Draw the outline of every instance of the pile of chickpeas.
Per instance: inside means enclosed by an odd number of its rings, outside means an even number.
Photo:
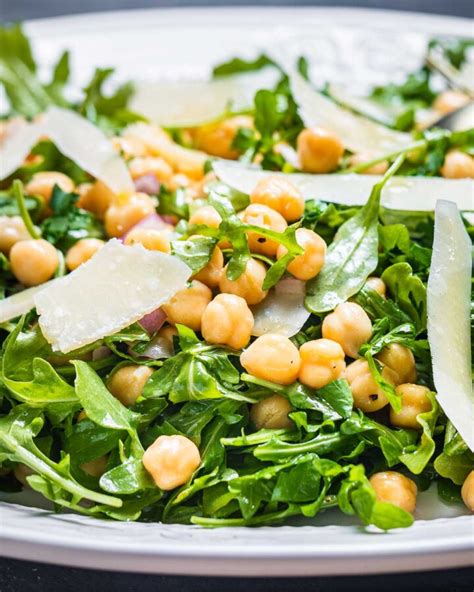
[[[317,390],[339,378],[347,378],[356,408],[366,413],[379,411],[388,405],[388,400],[373,378],[367,362],[358,356],[359,349],[372,337],[372,323],[363,308],[354,302],[343,302],[324,318],[321,338],[309,341],[298,347],[283,335],[267,333],[250,343],[254,324],[252,307],[267,297],[263,284],[267,268],[261,260],[251,256],[240,278],[229,280],[222,250],[229,245],[217,244],[208,265],[195,275],[187,288],[177,293],[162,307],[167,316],[167,323],[158,334],[172,349],[178,323],[200,332],[206,342],[241,350],[240,363],[250,375],[282,385],[298,382]],[[28,194],[41,196],[47,206],[55,184],[67,191],[76,191],[80,194],[79,206],[94,213],[103,222],[108,237],[124,237],[125,244],[142,244],[145,248],[169,253],[171,227],[160,229],[133,227],[155,211],[155,202],[148,194],[138,192],[128,196],[116,196],[100,181],[75,187],[71,179],[58,172],[36,173],[26,188]],[[203,160],[191,151],[174,146],[157,130],[157,142],[150,147],[134,136],[114,138],[114,143],[129,160],[130,171],[135,180],[147,174],[169,187],[186,186],[190,199],[205,196],[205,180],[196,165]],[[0,218],[0,250],[9,256],[12,272],[24,286],[36,286],[54,277],[59,265],[59,255],[54,246],[42,239],[30,239],[21,217]],[[389,410],[391,426],[419,430],[418,415],[431,409],[427,387],[418,384],[414,356],[408,348],[394,342],[377,354],[382,376],[401,397],[402,408],[399,413]],[[250,196],[250,205],[238,214],[244,223],[281,232],[303,216],[304,200],[300,192],[285,179],[270,175],[257,184]],[[189,438],[175,435],[159,437],[145,452],[143,463],[159,488],[171,490],[187,482],[201,463],[199,449]],[[304,129],[297,138],[297,154],[302,170],[313,173],[330,173],[338,167],[344,152],[342,142],[328,130]],[[237,158],[231,144],[239,127],[252,127],[250,118],[235,118],[192,131],[190,136],[196,147],[216,156]],[[324,265],[327,244],[315,231],[299,227],[295,238],[304,251],[288,265],[288,273],[303,282],[316,277]],[[370,480],[378,499],[391,502],[410,512],[415,510],[417,490],[415,483],[400,473],[387,471],[374,474]],[[107,385],[111,393],[126,406],[134,406],[153,370],[146,365],[124,365],[109,375]],[[256,429],[279,429],[292,427],[290,402],[276,392],[250,407],[250,418]],[[67,269],[72,271],[91,258],[105,243],[98,239],[82,239],[69,249],[65,258]],[[248,232],[248,242],[251,253],[279,259],[287,253],[285,247],[255,232]],[[206,205],[194,210],[189,223],[218,228],[222,218],[212,206]],[[447,155],[443,173],[445,177],[474,176],[473,171],[462,165],[460,156],[453,152]],[[471,472],[463,487],[463,499],[472,510],[474,505],[474,476]],[[98,476],[105,471],[106,457],[83,466],[86,472]],[[385,297],[386,287],[381,278],[373,277],[367,280],[368,285]],[[384,172],[379,167],[369,172]]]

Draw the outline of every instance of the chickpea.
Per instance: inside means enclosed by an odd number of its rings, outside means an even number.
[[[110,206],[114,203],[116,196],[102,181],[97,181],[92,184],[84,184],[79,187],[79,193],[80,197],[77,203],[78,206],[96,215],[101,220],[103,220],[106,212]]]
[[[168,182],[168,186],[171,190],[175,190],[179,188],[190,188],[191,183],[191,179],[183,173],[177,173],[172,176]]]
[[[224,264],[224,257],[220,248],[216,246],[209,262],[201,271],[194,275],[194,278],[208,286],[209,288],[213,289],[218,287],[223,272]]]
[[[291,384],[296,381],[301,365],[301,360],[299,352],[295,345],[287,338],[281,335],[268,333],[259,337],[241,354],[240,361],[242,365],[248,373],[259,378],[283,385]]]
[[[87,261],[99,250],[103,247],[105,243],[103,240],[92,238],[85,239],[81,239],[67,251],[66,258],[66,263],[67,267],[71,272]]]
[[[468,509],[472,512],[474,512],[474,470],[472,470],[466,478],[462,486],[461,491],[461,495],[464,503]]]
[[[369,167],[369,168],[364,169],[363,174],[372,175],[384,175],[388,169],[389,165],[387,161],[383,161]],[[373,158],[368,154],[361,153],[357,153],[352,155],[349,161],[351,167],[356,167],[356,166],[364,164]]]
[[[193,131],[193,135],[195,147],[213,156],[228,159],[237,159],[240,151],[233,149],[232,144],[237,133],[240,128],[252,128],[253,122],[251,117],[247,116],[235,116],[218,123],[200,127]]]
[[[209,191],[209,187],[208,189],[209,184],[217,180],[216,174],[212,171],[209,171],[200,181],[194,182],[193,187],[194,192],[197,199],[203,199],[207,198]]]
[[[247,263],[246,268],[239,278],[232,280],[228,279],[227,274],[227,265],[224,269],[219,282],[220,292],[234,294],[244,298],[249,305],[257,304],[263,300],[268,293],[262,289],[263,282],[266,274],[266,269],[263,263],[251,258]]]
[[[251,204],[243,211],[240,217],[243,223],[269,229],[281,233],[285,231],[287,227],[287,223],[283,216],[276,211],[265,205],[261,204]],[[273,240],[267,238],[255,232],[248,232],[247,234],[249,247],[252,252],[260,253],[271,257],[275,256],[279,247],[279,243]]]
[[[283,216],[287,222],[292,222],[301,218],[304,212],[304,199],[299,190],[284,178],[275,175],[271,175],[262,179],[256,186],[250,195],[250,200],[252,204],[263,204],[275,210]]]
[[[195,470],[199,467],[201,460],[199,450],[195,444],[189,439],[180,435],[176,435],[168,436],[164,435],[158,437],[152,445],[147,448],[143,456],[143,464],[145,468],[151,475],[157,487],[165,491],[174,489],[186,483],[191,477]]]
[[[155,212],[155,206],[153,200],[147,195],[143,193],[136,193],[129,196],[125,203],[112,204],[107,210],[105,214],[105,229],[109,237],[118,237],[123,235],[142,219]]]
[[[327,247],[325,242],[318,234],[311,230],[306,228],[298,228],[296,231],[296,239],[298,244],[304,249],[304,253],[296,257],[287,267],[288,271],[295,277],[301,280],[306,281],[317,276],[324,265]],[[282,258],[287,252],[286,246],[280,245],[277,251],[277,259]]]
[[[208,226],[212,228],[218,228],[222,222],[222,218],[215,209],[214,207],[210,206],[203,206],[195,211],[189,218],[189,223],[197,225],[204,225]]]
[[[127,235],[124,242],[127,245],[141,244],[147,249],[166,253],[170,253],[171,249],[169,234],[167,231],[150,228],[134,228]]]
[[[108,455],[103,455],[103,456],[81,464],[80,467],[84,472],[91,476],[96,478],[100,478],[106,471],[108,459]]]
[[[288,400],[284,397],[278,394],[274,394],[252,405],[250,411],[250,418],[257,429],[281,429],[290,428],[294,425],[288,415],[293,410]]]
[[[314,127],[309,129],[305,129],[297,136],[297,150],[302,170],[306,172],[315,173],[329,173],[335,170],[338,166],[344,152],[344,147],[341,141],[333,132],[318,127]]]
[[[133,179],[136,179],[144,175],[152,175],[161,183],[167,183],[173,175],[173,169],[163,158],[157,157],[140,157],[134,159],[128,163],[130,173]]]
[[[416,381],[417,375],[415,365],[415,360],[412,351],[408,348],[397,343],[392,343],[384,348],[376,357],[384,364],[390,367],[399,377],[397,384],[406,383],[412,383]]]
[[[163,339],[167,346],[170,352],[174,352],[174,337],[178,337],[178,332],[176,328],[170,324],[166,326],[162,327],[158,333],[159,338]]]
[[[369,340],[372,334],[372,324],[368,316],[361,306],[355,303],[350,302],[346,302],[338,305],[334,311],[325,317],[322,326],[322,337],[331,339],[339,343],[342,347],[347,356],[354,358],[358,357],[358,352],[361,346]]]
[[[147,366],[139,365],[127,365],[119,368],[116,372],[112,373],[107,382],[107,387],[112,394],[125,406],[133,406],[141,394],[146,383],[154,371]]]
[[[474,158],[468,154],[458,150],[452,150],[446,154],[444,162],[440,172],[443,177],[452,179],[467,178],[474,178]]]
[[[52,278],[58,268],[59,262],[58,254],[54,246],[46,240],[40,239],[36,240],[32,239],[18,242],[13,246],[10,252],[10,262],[12,271],[19,282],[26,286],[35,286],[43,283]]]
[[[427,387],[415,384],[405,383],[396,387],[396,393],[401,397],[402,407],[401,411],[397,414],[391,407],[390,412],[390,423],[397,427],[412,429],[421,429],[421,425],[417,421],[418,414],[430,411],[432,406],[430,401],[427,395],[430,391]]]
[[[111,141],[113,146],[117,152],[121,152],[126,158],[137,157],[145,157],[147,154],[147,149],[143,141],[136,137],[130,134],[127,134],[123,136],[118,136],[111,138]]]
[[[168,322],[172,324],[182,324],[196,331],[200,331],[203,314],[206,308],[212,299],[212,292],[206,285],[196,280],[192,280],[191,286],[176,293],[167,304],[162,306],[163,311],[165,312],[168,318]]]
[[[186,148],[174,142],[168,134],[158,127],[143,124],[139,124],[141,129],[141,136],[150,155],[157,156],[161,156],[177,173],[183,173],[188,177],[194,180],[200,180],[204,175],[204,166],[208,156],[203,152]]]
[[[390,503],[410,513],[414,513],[416,506],[417,486],[412,480],[400,473],[393,471],[386,471],[373,474],[369,480],[375,492],[378,501]]]
[[[435,100],[433,104],[433,109],[441,115],[446,115],[466,105],[469,101],[469,97],[465,94],[459,91],[451,90],[446,90],[438,95]]]
[[[30,235],[27,230],[21,217],[19,216],[0,216],[0,251],[5,254],[8,255],[13,245],[20,241],[30,239]]]
[[[360,359],[348,365],[346,369],[345,376],[350,386],[354,401],[354,406],[366,413],[374,412],[380,410],[388,404],[388,400],[382,390],[377,384],[373,378],[366,360]],[[397,377],[396,373],[387,366],[382,369],[381,375],[390,384],[395,385]]]
[[[226,345],[235,349],[241,349],[249,343],[254,323],[254,317],[245,300],[241,297],[230,294],[218,294],[207,307],[204,312],[202,319],[202,333],[204,338],[208,343]]]
[[[319,389],[341,376],[346,368],[344,351],[338,342],[323,338],[306,342],[300,347],[301,365],[299,373],[299,381],[312,388]]]
[[[365,286],[377,292],[380,296],[385,297],[386,295],[386,286],[384,282],[381,278],[373,276],[369,277],[368,277],[365,283]]]
[[[30,195],[38,195],[44,198],[47,203],[51,198],[54,186],[56,185],[65,192],[69,193],[73,191],[75,186],[72,180],[66,175],[60,172],[48,171],[35,173],[25,188],[26,193]]]

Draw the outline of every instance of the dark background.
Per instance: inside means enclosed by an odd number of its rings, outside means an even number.
[[[149,592],[153,591],[168,592],[291,592],[355,592],[359,590],[366,592],[394,591],[405,592],[428,590],[432,592],[471,592],[474,588],[474,569],[465,569],[409,574],[388,574],[379,576],[290,579],[198,578],[128,574],[75,569],[0,558],[0,592],[73,592],[78,591]],[[239,0],[227,3],[218,0],[0,0],[0,17],[2,22],[59,15],[108,10],[153,7],[242,5],[281,6],[289,5],[316,6],[320,5],[379,8],[415,11],[455,16],[474,17],[474,0],[339,0],[335,3],[313,0],[258,0],[254,2]]]
[[[2,20],[20,20],[30,18],[44,18],[49,16],[80,13],[97,11],[152,7],[209,6],[233,5],[238,6],[254,5],[283,6],[289,5],[312,6],[337,6],[381,8],[434,13],[455,16],[474,17],[474,0],[337,0],[333,2],[329,0],[256,0],[192,0],[0,0],[0,16]]]

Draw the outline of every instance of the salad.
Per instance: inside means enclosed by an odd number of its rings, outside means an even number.
[[[442,500],[474,510],[474,400],[472,390],[472,259],[474,164],[474,127],[451,132],[436,125],[440,118],[473,100],[469,81],[473,41],[447,39],[430,41],[427,63],[403,81],[376,88],[366,97],[330,85],[317,89],[311,82],[311,65],[305,57],[290,65],[283,57],[263,55],[250,62],[237,58],[216,66],[209,82],[124,83],[107,92],[113,69],[97,69],[89,83],[71,100],[69,53],[62,54],[47,81],[41,78],[28,40],[19,25],[0,29],[0,82],[10,105],[0,125],[0,339],[0,488],[11,493],[28,487],[52,502],[54,508],[107,519],[194,524],[208,527],[277,524],[296,516],[311,518],[330,507],[384,530],[412,525],[418,494],[433,486]]]

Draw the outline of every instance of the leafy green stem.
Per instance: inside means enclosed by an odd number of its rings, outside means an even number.
[[[33,239],[37,239],[41,238],[41,236],[34,226],[27,208],[25,202],[23,186],[22,182],[18,179],[15,179],[12,188],[14,196],[17,202],[21,217],[23,221],[28,232]]]
[[[428,139],[421,139],[401,149],[378,157],[366,162],[339,171],[339,174],[361,173],[375,165],[386,161],[390,161],[400,156],[408,154],[410,152],[424,148],[428,145]]]

